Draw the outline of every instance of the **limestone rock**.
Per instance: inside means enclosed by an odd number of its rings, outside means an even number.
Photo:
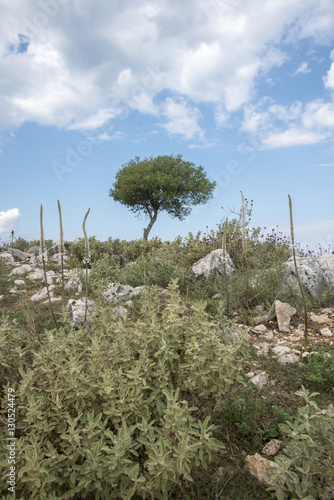
[[[290,333],[290,327],[289,327],[292,316],[296,313],[296,309],[288,304],[289,303],[284,303],[276,299],[275,304],[275,308],[278,324],[278,328],[280,332],[289,333]]]
[[[132,287],[128,285],[122,285],[118,283],[110,283],[107,291],[102,294],[109,301],[107,302],[115,304],[117,303],[130,298],[134,296],[139,294],[145,287],[145,286]]]
[[[62,259],[61,253],[57,253],[53,255],[52,256],[50,260],[54,263],[60,265],[61,265],[61,257]],[[68,257],[67,255],[63,255],[63,263],[65,264],[67,260],[68,262]]]
[[[16,268],[11,271],[10,276],[17,275],[22,275],[29,272],[33,271],[33,267],[29,264],[23,264]]]
[[[27,251],[28,254],[32,254],[36,256],[39,256],[40,252],[40,246],[36,246],[29,248]]]
[[[48,249],[47,253],[50,258],[56,254],[60,254],[61,252],[61,244],[60,240],[56,242]],[[64,251],[68,250],[70,247],[72,243],[73,242],[67,241],[63,241],[64,249]]]
[[[261,474],[261,472],[268,472],[269,467],[278,467],[278,465],[274,462],[266,459],[257,453],[254,455],[248,455],[245,459],[245,469],[252,475],[262,484],[266,486],[272,486],[273,483],[264,478]]]
[[[325,315],[317,315],[311,312],[310,317],[310,318],[313,323],[322,324],[326,323],[330,323],[330,322],[329,318]]]
[[[269,378],[266,372],[261,372],[251,378],[250,379],[249,381],[261,388],[265,385],[266,385],[269,379]]]
[[[300,360],[299,356],[295,354],[291,353],[286,353],[288,354],[284,354],[278,357],[278,360],[277,358],[278,363],[283,365],[286,364],[295,364],[299,362]]]
[[[13,255],[9,252],[1,252],[0,255],[0,266],[5,268],[7,269],[11,269],[13,266],[14,268],[15,263]]]
[[[279,356],[291,353],[291,348],[290,348],[286,346],[277,346],[272,349],[274,353],[278,356]]]
[[[265,455],[272,456],[276,455],[277,454],[279,450],[282,442],[276,439],[272,439],[265,445],[262,451]]]
[[[64,285],[65,290],[70,291],[74,293],[81,293],[81,292],[83,288],[82,283],[81,283],[79,278],[77,277],[72,277],[66,282],[65,287]]]
[[[258,334],[262,334],[267,332],[267,329],[265,325],[261,324],[260,324],[249,330],[253,333]]]
[[[35,294],[31,297],[30,296],[30,301],[39,301],[48,298],[47,287],[45,286],[44,288]],[[49,285],[50,298],[53,294],[53,289],[56,287],[53,285]]]
[[[317,258],[303,257],[296,257],[298,271],[302,285],[314,299],[319,299],[328,286],[330,292],[334,293],[334,255],[325,254]],[[299,288],[294,265],[293,256],[285,263],[286,273],[286,281],[295,288],[298,294]]]
[[[14,283],[14,285],[18,287],[20,289],[25,288],[25,281],[23,280],[15,280]]]
[[[201,277],[207,279],[210,275],[214,274],[218,274],[223,275],[224,271],[224,262],[226,266],[226,272],[227,276],[230,276],[236,272],[236,269],[234,264],[228,253],[223,251],[222,249],[218,249],[209,253],[209,254],[193,264],[191,267],[191,273],[197,277]]]
[[[86,305],[86,298],[76,300],[72,299],[68,300],[66,311],[71,321],[77,329],[84,324],[85,313]],[[95,302],[92,300],[88,300],[87,305],[87,316],[86,318],[87,322],[90,322],[92,314],[94,313],[95,307]]]
[[[325,327],[320,330],[320,332],[323,337],[327,337],[328,338],[333,336],[333,333],[329,328]]]

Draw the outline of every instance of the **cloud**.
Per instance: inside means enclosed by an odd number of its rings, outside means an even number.
[[[261,102],[256,105],[246,107],[242,127],[246,131],[252,134],[257,140],[259,148],[271,149],[275,148],[317,144],[329,140],[333,140],[334,126],[334,102],[328,102],[318,99],[305,104],[298,101],[286,106],[274,104],[270,102],[266,101]]]
[[[0,234],[3,233],[11,231],[17,227],[21,215],[18,208],[12,208],[14,209],[9,209],[6,211],[0,211]]]
[[[317,43],[328,43],[333,40],[334,5],[331,0],[280,1],[267,0],[260,10],[258,1],[186,0],[181,3],[174,0],[147,0],[143,3],[132,0],[125,2],[47,0],[37,3],[33,0],[4,1],[0,23],[0,71],[3,76],[0,83],[0,131],[15,130],[27,121],[74,130],[93,130],[104,126],[108,122],[135,111],[157,117],[162,110],[167,122],[164,128],[189,140],[202,134],[198,123],[200,104],[210,105],[219,127],[228,124],[230,115],[255,101],[260,82],[269,78],[272,70],[284,64],[290,57],[291,45],[310,38]],[[334,88],[334,69],[330,68],[324,83],[329,90]],[[296,72],[301,73],[308,71],[306,62]]]
[[[296,75],[301,74],[306,74],[310,72],[312,72],[311,71],[308,66],[308,63],[304,61],[304,63],[303,61],[295,72],[294,74]]]
[[[180,135],[187,139],[192,139],[195,137],[203,138],[203,132],[198,123],[201,115],[199,110],[197,108],[190,105],[183,99],[176,100],[173,98],[168,97],[161,107],[162,114],[166,117],[167,121],[166,123],[160,123],[160,125],[167,130],[170,135]]]

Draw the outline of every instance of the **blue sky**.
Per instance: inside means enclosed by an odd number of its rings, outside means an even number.
[[[209,178],[218,182],[214,196],[206,205],[194,207],[190,216],[182,222],[162,212],[148,237],[158,236],[165,240],[214,228],[228,213],[221,208],[240,210],[241,190],[247,199],[254,201],[252,224],[289,233],[288,193],[292,196],[296,239],[304,246],[334,249],[334,2],[330,0],[191,0],[155,0],[122,2],[98,0],[20,0],[2,2],[0,25],[0,239],[7,242],[13,228],[16,235],[30,239],[39,238],[39,209],[43,203],[45,238],[59,239],[57,200],[61,202],[65,239],[69,240],[82,235],[82,221],[87,209],[91,209],[86,225],[88,233],[103,241],[110,237],[130,240],[141,238],[148,219],[138,217],[108,196],[117,171],[132,158],[174,153],[205,168]]]

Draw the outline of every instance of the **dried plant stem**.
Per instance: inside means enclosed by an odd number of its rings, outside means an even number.
[[[43,208],[41,203],[40,214],[40,237],[41,255],[43,266],[45,282],[47,290],[48,298],[50,305],[52,314],[56,327],[56,328],[59,332],[59,329],[57,321],[55,316],[53,307],[50,294],[46,271],[46,250],[44,241],[43,220]]]
[[[87,317],[88,303],[88,266],[90,258],[89,253],[89,243],[85,227],[86,220],[90,211],[90,207],[85,215],[83,223],[83,229],[85,241],[85,254],[86,274],[86,300],[85,311],[84,324],[86,324]]]
[[[59,219],[60,229],[60,243],[61,263],[62,284],[62,303],[65,304],[65,300],[64,277],[64,249],[63,230],[62,221],[61,208],[59,200],[57,200],[58,204]]]
[[[306,300],[304,292],[302,286],[298,270],[297,265],[295,250],[294,237],[293,216],[292,207],[292,203],[290,195],[288,195],[289,201],[290,220],[291,238],[293,256],[295,269],[300,290],[302,295],[304,307],[304,321],[305,325],[304,338],[304,347],[305,351],[307,350],[308,338],[308,328],[307,309]]]

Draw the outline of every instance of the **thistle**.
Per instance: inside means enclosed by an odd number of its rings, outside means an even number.
[[[60,231],[60,243],[61,263],[62,284],[62,301],[64,305],[65,299],[64,278],[64,249],[63,230],[62,221],[61,208],[59,200],[57,200],[58,206],[59,217]]]
[[[14,257],[14,230],[11,231],[11,236],[12,240],[11,242],[12,254]]]
[[[302,295],[304,308],[304,321],[305,325],[304,340],[304,347],[305,351],[307,350],[308,332],[308,328],[307,309],[305,295],[302,286],[298,270],[297,265],[295,250],[294,235],[293,218],[292,207],[292,203],[290,195],[288,195],[289,200],[290,222],[291,236],[292,250],[296,274],[300,290]]]
[[[245,219],[246,209],[246,205],[243,193],[240,191],[242,197],[241,210],[241,214],[240,214],[242,226],[242,248],[244,252],[246,248],[246,226]]]
[[[54,312],[50,294],[49,287],[47,279],[46,269],[47,255],[47,251],[45,247],[44,237],[43,224],[43,207],[41,203],[40,214],[40,246],[41,250],[40,251],[40,255],[42,260],[44,273],[45,282],[47,290],[48,298],[50,305],[52,314],[57,330],[59,330],[57,321]]]
[[[86,267],[86,302],[85,311],[84,324],[86,324],[87,315],[88,303],[88,265],[90,261],[89,243],[85,227],[86,220],[90,211],[90,207],[85,215],[83,222],[83,229],[85,241],[85,257],[84,259]]]

